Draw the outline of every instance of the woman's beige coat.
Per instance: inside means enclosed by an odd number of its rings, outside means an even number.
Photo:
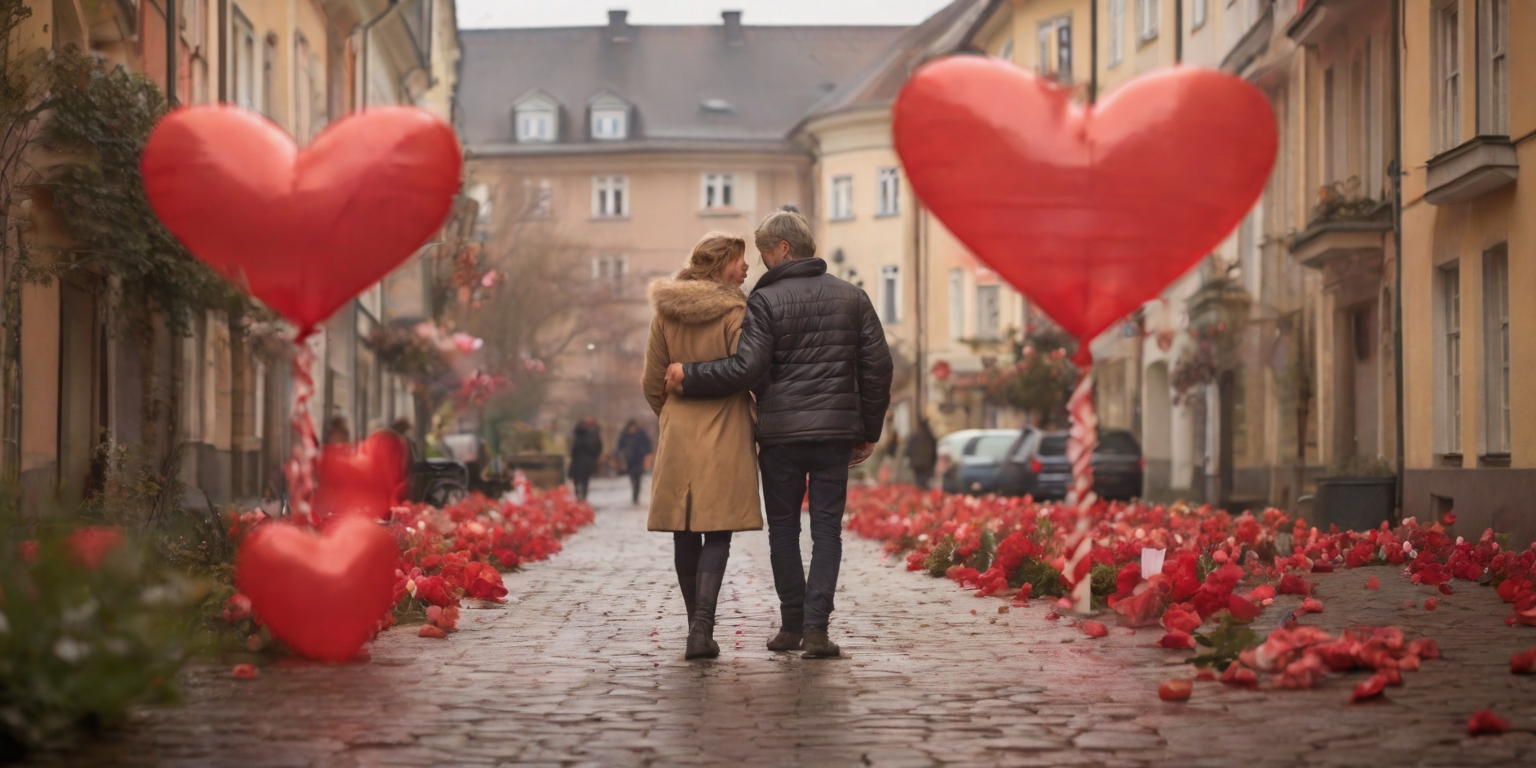
[[[747,300],[739,288],[709,280],[661,280],[653,283],[649,293],[656,312],[650,328],[642,384],[646,398],[660,419],[648,523],[649,531],[744,531],[762,529],[751,401],[747,392],[720,399],[670,398],[665,390],[665,373],[669,364],[708,361],[727,357],[736,351]]]

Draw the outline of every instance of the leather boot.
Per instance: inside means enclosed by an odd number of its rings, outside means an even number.
[[[803,642],[803,606],[792,607],[781,604],[781,630],[767,642],[767,649],[778,652],[800,650]]]
[[[691,628],[696,607],[696,576],[691,575],[685,576],[678,574],[678,581],[685,604],[686,615],[686,624]]]
[[[811,631],[806,633],[804,640],[802,658],[811,659],[832,658],[840,655],[840,647],[831,641],[826,631]]]
[[[704,572],[699,572],[696,577],[696,606],[687,641],[685,659],[711,659],[719,656],[719,648],[713,637],[717,604],[723,581],[723,574]]]

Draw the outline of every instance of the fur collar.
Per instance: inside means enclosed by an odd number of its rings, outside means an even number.
[[[651,283],[649,295],[657,313],[670,320],[685,324],[694,324],[714,321],[733,309],[746,307],[746,297],[739,288],[709,280],[678,280],[666,278]]]

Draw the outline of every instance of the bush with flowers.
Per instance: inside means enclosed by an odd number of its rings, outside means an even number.
[[[174,700],[176,673],[196,642],[193,619],[209,585],[166,566],[118,526],[77,526],[57,517],[40,524],[20,520],[8,504],[0,518],[0,759],[10,757],[74,727],[103,725],[122,718],[131,704]]]
[[[1097,503],[1089,511],[1094,594],[1128,626],[1161,626],[1168,632],[1156,643],[1162,647],[1193,650],[1202,645],[1204,661],[1224,670],[1245,651],[1265,641],[1245,629],[1278,594],[1304,598],[1295,615],[1323,610],[1312,597],[1308,574],[1373,565],[1400,566],[1405,577],[1452,595],[1454,580],[1490,584],[1514,611],[1504,622],[1536,625],[1536,549],[1510,550],[1506,539],[1489,530],[1475,541],[1447,534],[1455,514],[1426,525],[1412,518],[1366,531],[1320,530],[1275,509],[1235,515],[1207,506]],[[859,535],[883,541],[887,552],[905,555],[908,570],[946,577],[979,596],[1012,596],[1016,603],[1066,593],[1061,577],[1066,551],[1064,532],[1074,530],[1078,509],[1060,504],[1040,504],[1028,498],[971,497],[897,486],[853,489],[846,526]],[[1279,674],[1280,687],[1307,687],[1326,665],[1331,669],[1416,667],[1418,658],[1434,658],[1433,649],[1403,643],[1400,635],[1384,630],[1334,639],[1306,633],[1274,639],[1275,652],[1302,666],[1285,678],[1285,669],[1265,660],[1259,669]],[[1161,571],[1144,578],[1140,566],[1143,547],[1167,551]],[[1361,693],[1400,682],[1386,671]],[[1331,657],[1303,650],[1312,646],[1340,650]],[[1196,631],[1215,618],[1216,628],[1204,633]]]

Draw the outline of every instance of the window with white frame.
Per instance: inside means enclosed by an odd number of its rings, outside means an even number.
[[[254,28],[237,6],[233,13],[233,42],[231,54],[231,73],[230,90],[233,102],[236,106],[250,110],[256,109],[257,101],[257,49]]]
[[[965,337],[965,281],[964,270],[960,268],[949,269],[948,280],[948,339],[952,342],[957,342]]]
[[[596,256],[592,261],[591,279],[605,288],[615,293],[621,292],[627,272],[627,255],[609,255]]]
[[[878,173],[878,204],[877,216],[894,216],[900,213],[900,177],[898,168],[879,168]]]
[[[1038,70],[1041,75],[1054,77],[1059,83],[1070,84],[1072,80],[1072,42],[1071,15],[1064,15],[1041,22],[1037,30],[1038,58]]]
[[[1458,2],[1452,2],[1437,9],[1435,21],[1435,40],[1433,46],[1435,81],[1435,126],[1439,152],[1449,149],[1460,143],[1461,103],[1461,76],[1459,6]]]
[[[517,142],[532,143],[553,142],[557,140],[559,131],[558,120],[558,103],[551,97],[539,92],[534,92],[518,100],[514,105],[514,122],[515,134]]]
[[[1510,359],[1511,355],[1509,325],[1509,279],[1507,247],[1503,245],[1484,253],[1484,321],[1485,361],[1484,376],[1486,386],[1485,415],[1486,454],[1510,454],[1511,437],[1510,416]]]
[[[1508,135],[1510,131],[1509,123],[1510,99],[1509,85],[1508,34],[1509,0],[1478,0],[1478,133],[1486,135]]]
[[[1156,39],[1159,34],[1159,25],[1161,13],[1160,0],[1136,0],[1137,23],[1138,37],[1142,43]]]
[[[1107,63],[1110,68],[1117,66],[1123,59],[1125,40],[1124,34],[1126,25],[1125,6],[1126,0],[1108,0],[1108,8]]]
[[[619,109],[605,109],[592,111],[592,134],[594,138],[604,140],[619,140],[626,138],[627,124],[627,116],[626,111]]]
[[[717,209],[732,209],[736,202],[736,174],[724,173],[707,173],[702,176],[701,185],[701,207],[706,210]]]
[[[1200,28],[1206,23],[1208,12],[1208,0],[1191,0],[1191,29],[1196,30]]]
[[[628,180],[626,176],[609,175],[593,177],[593,218],[620,218],[627,217],[629,211]]]
[[[879,303],[881,320],[885,323],[895,323],[900,321],[901,297],[900,268],[895,265],[885,265],[880,268],[879,295]]]
[[[853,219],[853,190],[852,177],[845,175],[832,178],[829,192],[830,212],[830,219],[834,221]]]
[[[1444,341],[1444,350],[1445,434],[1446,453],[1460,454],[1462,450],[1461,354],[1459,263],[1453,262],[1441,269]]]
[[[994,341],[999,339],[1001,334],[1001,290],[999,284],[976,286],[976,338],[980,340]]]

